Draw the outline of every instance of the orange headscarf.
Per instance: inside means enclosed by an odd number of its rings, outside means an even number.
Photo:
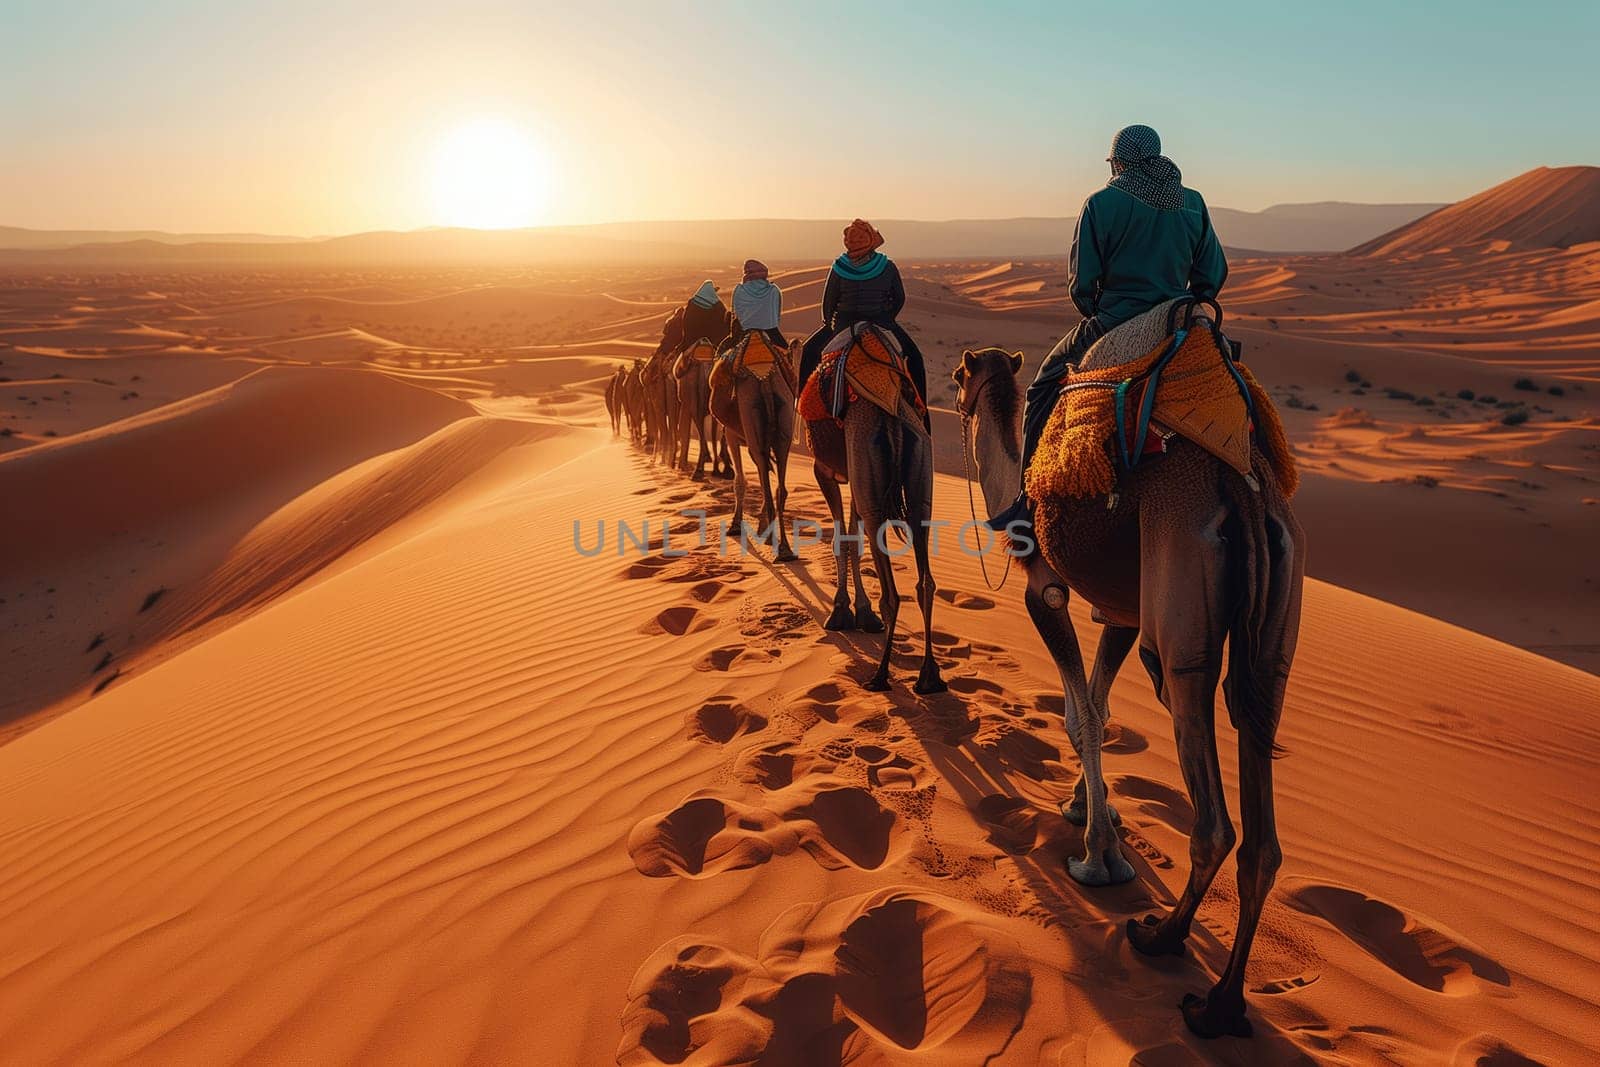
[[[843,239],[846,252],[852,260],[864,259],[885,242],[881,233],[866,220],[858,218],[843,230]]]

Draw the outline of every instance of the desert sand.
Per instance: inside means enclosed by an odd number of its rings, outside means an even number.
[[[695,544],[695,508],[726,515],[732,489],[658,469],[608,431],[599,391],[616,363],[650,351],[662,318],[705,274],[731,286],[729,266],[550,270],[12,273],[0,280],[0,629],[7,664],[0,708],[0,1049],[17,1062],[1048,1063],[1576,1063],[1600,1044],[1600,632],[1596,631],[1600,244],[1434,243],[1426,251],[1239,259],[1224,304],[1247,358],[1280,399],[1307,479],[1296,502],[1312,542],[1304,626],[1283,723],[1277,807],[1286,861],[1262,924],[1247,983],[1257,1037],[1203,1042],[1185,1031],[1176,1003],[1209,985],[1225,957],[1236,897],[1225,865],[1185,958],[1153,963],[1129,950],[1122,924],[1170,902],[1183,883],[1190,823],[1167,715],[1135,665],[1117,681],[1106,769],[1138,880],[1112,890],[1079,888],[1062,869],[1074,835],[1056,811],[1076,777],[1057,680],[1013,585],[990,592],[972,555],[940,553],[936,646],[951,692],[924,700],[908,692],[920,642],[901,638],[895,693],[864,693],[877,639],[821,630],[834,570],[825,545],[791,565]],[[969,517],[947,372],[965,345],[1005,344],[1035,359],[1068,324],[1061,261],[908,263],[909,324],[930,356],[940,460],[935,513],[956,527]],[[794,336],[814,321],[823,270],[798,264],[776,270]],[[790,465],[791,513],[825,517],[804,456]],[[616,521],[652,526],[648,548],[616,550]],[[1232,727],[1218,724],[1225,779],[1235,786]]]

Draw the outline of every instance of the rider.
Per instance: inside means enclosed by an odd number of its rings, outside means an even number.
[[[717,292],[716,286],[709,280],[705,280],[684,306],[682,323],[683,333],[676,350],[682,352],[702,338],[711,342],[713,346],[720,348],[728,338],[730,330],[730,315]]]
[[[779,327],[782,310],[782,290],[768,280],[769,271],[766,265],[754,259],[745,261],[742,281],[734,289],[732,297],[734,320],[730,339],[737,342],[747,331],[756,330],[764,334],[768,340],[780,350],[787,349],[788,343]]]
[[[1080,212],[1069,258],[1069,293],[1083,319],[1048,353],[1026,395],[1021,471],[1025,474],[1071,366],[1107,331],[1163,303],[1187,293],[1201,299],[1215,299],[1227,276],[1228,267],[1201,194],[1182,185],[1180,169],[1161,153],[1159,134],[1147,125],[1132,125],[1115,134],[1108,159],[1112,175],[1105,187],[1088,196]],[[988,523],[998,530],[1018,521],[1031,522],[1031,502],[1021,489],[1015,501]]]
[[[857,217],[843,232],[845,251],[832,265],[822,298],[822,327],[807,340],[802,356],[800,380],[804,384],[820,362],[823,350],[834,335],[858,322],[871,322],[889,329],[898,341],[919,396],[927,402],[926,373],[922,355],[915,342],[895,319],[907,300],[902,280],[896,264],[876,249],[884,243],[884,237],[869,223]]]

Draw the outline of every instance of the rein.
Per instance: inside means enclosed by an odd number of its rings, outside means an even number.
[[[971,416],[964,404],[959,412],[961,425],[964,475],[969,503],[969,512],[975,526],[979,524],[976,514],[971,467],[971,449],[970,426]],[[982,547],[980,542],[980,566],[985,583],[989,590],[998,592],[1003,589],[1008,579],[1013,557],[1011,552],[1006,552],[1006,564],[998,586],[992,582],[987,571],[986,552],[981,551]],[[986,380],[973,395],[974,404],[983,387],[988,384]]]

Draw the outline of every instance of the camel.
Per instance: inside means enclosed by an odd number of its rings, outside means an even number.
[[[918,574],[917,595],[924,622],[924,654],[914,691],[924,695],[947,689],[932,652],[932,614],[936,588],[930,564],[930,529],[933,474],[932,441],[920,415],[902,394],[894,416],[870,401],[858,400],[847,406],[841,427],[828,420],[808,423],[818,483],[829,506],[834,523],[837,588],[832,612],[824,627],[831,630],[885,630],[883,653],[876,671],[865,687],[876,692],[890,689],[889,668],[900,599],[895,583],[888,538],[891,527],[906,535],[914,554]],[[879,605],[881,620],[868,609],[861,576],[859,537],[868,539],[880,588]],[[850,530],[859,531],[847,537],[839,482],[851,484]],[[892,335],[875,326],[860,323],[855,330],[876,330],[886,348],[895,349]],[[853,574],[856,606],[852,614],[846,574]]]
[[[658,348],[645,364],[641,377],[644,388],[648,448],[653,461],[676,466],[676,453],[673,446],[677,431],[679,406],[676,382],[672,375],[672,353],[668,349]]]
[[[613,437],[621,437],[623,412],[622,407],[622,395],[627,375],[625,366],[619,364],[607,381],[605,388],[605,403],[612,430]]]
[[[642,360],[635,359],[631,368],[627,370],[621,393],[622,406],[627,418],[631,440],[636,445],[642,445],[646,437],[646,420],[645,388],[642,375],[644,365]]]
[[[692,477],[696,481],[704,479],[707,460],[715,449],[718,437],[717,424],[711,417],[709,378],[713,360],[699,358],[700,349],[711,350],[711,342],[702,338],[686,347],[673,366],[673,376],[676,387],[679,416],[674,443],[675,468],[687,470],[692,433],[698,437],[699,452]],[[721,472],[719,460],[712,456],[713,474]]]
[[[787,464],[794,437],[795,413],[794,367],[799,363],[801,342],[792,342],[787,351],[788,366],[781,363],[764,378],[742,368],[711,386],[710,405],[730,448],[735,480],[735,508],[731,528],[740,532],[743,528],[746,486],[741,449],[748,449],[758,472],[763,502],[757,522],[758,536],[772,535],[776,560],[789,561],[798,558],[789,543],[785,521]],[[777,488],[773,491],[772,478],[775,469]]]
[[[1021,561],[1027,580],[1025,604],[1063,679],[1068,731],[1083,769],[1066,816],[1085,826],[1085,857],[1068,861],[1069,875],[1087,886],[1129,881],[1135,873],[1121,853],[1099,760],[1112,680],[1135,642],[1159,698],[1172,714],[1181,770],[1196,813],[1188,885],[1170,913],[1127,923],[1127,935],[1138,952],[1154,956],[1182,954],[1197,908],[1235,842],[1218,768],[1214,699],[1228,641],[1228,676],[1223,687],[1229,715],[1238,728],[1243,840],[1238,857],[1239,922],[1226,968],[1207,996],[1186,996],[1181,1010],[1191,1030],[1203,1036],[1249,1035],[1243,992],[1245,966],[1263,906],[1282,859],[1274,823],[1272,772],[1275,737],[1298,633],[1305,557],[1304,534],[1258,448],[1253,458],[1261,491],[1199,446],[1174,437],[1167,453],[1126,471],[1113,498],[1040,501],[1035,523],[1040,551]],[[1019,411],[1021,354],[992,349],[965,352],[953,375],[986,506],[993,515],[1010,502],[1020,483]],[[1067,588],[1085,597],[1104,626],[1089,680],[1067,608]]]

